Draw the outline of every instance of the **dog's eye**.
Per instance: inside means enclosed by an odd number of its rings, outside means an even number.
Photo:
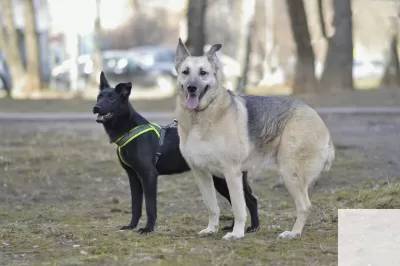
[[[97,100],[101,99],[102,97],[101,93],[99,96],[98,94]]]
[[[185,69],[182,73],[182,74],[187,75],[189,74],[189,70],[187,69]]]
[[[201,77],[202,76],[204,76],[208,74],[206,71],[202,70],[200,72]]]
[[[109,101],[113,101],[111,102],[115,101],[115,97],[114,96],[110,96],[108,97]]]

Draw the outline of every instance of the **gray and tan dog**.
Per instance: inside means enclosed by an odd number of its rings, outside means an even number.
[[[315,110],[299,100],[281,97],[239,96],[221,87],[221,68],[216,52],[221,48],[220,44],[213,45],[204,56],[192,57],[180,39],[177,47],[175,65],[178,75],[178,91],[176,112],[179,123],[180,148],[183,155],[193,170],[193,174],[198,185],[209,213],[209,222],[207,228],[199,232],[200,235],[210,234],[218,231],[220,209],[218,205],[211,173],[217,176],[225,176],[231,197],[235,221],[233,231],[225,235],[224,239],[243,238],[246,219],[246,209],[241,178],[242,171],[264,168],[276,168],[282,177],[287,188],[294,200],[297,214],[296,221],[291,231],[280,233],[279,238],[291,238],[300,237],[310,211],[311,205],[308,194],[308,187],[311,182],[317,179],[322,171],[328,171],[335,156],[335,151],[328,129]]]

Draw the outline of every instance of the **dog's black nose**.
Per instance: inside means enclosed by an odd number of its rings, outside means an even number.
[[[197,87],[192,85],[191,85],[187,87],[188,92],[191,93],[195,93],[197,89]]]
[[[93,113],[98,113],[100,111],[101,107],[97,105],[96,104],[93,108]]]

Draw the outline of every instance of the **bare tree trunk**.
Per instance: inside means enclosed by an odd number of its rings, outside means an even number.
[[[353,52],[352,17],[351,0],[342,0],[338,1],[332,1],[335,14],[334,15],[333,24],[335,31],[334,35],[328,39],[328,48],[323,71],[320,82],[320,87],[324,90],[334,92],[346,90],[352,90],[354,87],[352,75],[353,69]]]
[[[380,88],[390,88],[394,87],[399,88],[400,86],[400,70],[399,55],[397,50],[398,42],[398,17],[392,17],[391,20],[392,25],[392,29],[390,47],[388,53],[388,60],[384,75],[383,76],[381,81]]]
[[[277,46],[276,42],[275,23],[275,15],[274,0],[264,0],[263,7],[265,15],[264,24],[265,22],[264,37],[264,50],[263,73],[260,85],[267,83],[269,78],[274,71],[274,67],[278,66],[278,60],[276,50]]]
[[[98,86],[98,78],[99,78],[102,65],[102,59],[101,48],[102,36],[101,25],[100,14],[101,0],[96,0],[96,16],[94,28],[94,48],[92,54],[93,69],[90,78],[91,87],[93,88],[97,88]]]
[[[4,44],[4,51],[7,58],[8,63],[13,83],[13,92],[19,92],[23,90],[26,83],[26,77],[25,70],[23,64],[21,55],[19,49],[19,43],[14,19],[13,10],[12,0],[4,0],[0,2],[2,3],[5,24],[7,33],[7,40]]]
[[[3,53],[7,54],[6,55],[10,53],[6,42],[6,38],[5,33],[3,27],[0,27],[0,50],[4,52]],[[6,92],[7,93],[7,97],[11,97],[11,92],[12,88],[8,88]]]
[[[248,78],[251,62],[250,57],[251,59],[252,47],[252,43],[254,27],[254,20],[250,23],[247,35],[246,44],[246,50],[244,63],[243,70],[241,76],[241,80],[238,84],[237,92],[242,93],[240,94],[245,94],[246,90],[246,86],[248,82]]]
[[[27,72],[28,82],[26,87],[26,91],[32,92],[33,91],[39,91],[41,88],[41,82],[40,59],[40,55],[38,34],[36,24],[36,12],[34,4],[34,0],[25,0],[24,3],[25,27],[26,52],[27,58]]]
[[[327,37],[325,24],[325,20],[323,10],[323,0],[318,0],[318,12],[321,29],[322,35],[326,40]]]
[[[254,22],[254,27],[253,32],[254,38],[252,41],[252,51],[255,56],[256,60],[253,64],[255,76],[257,80],[257,84],[263,78],[264,74],[264,61],[266,58],[266,33],[267,35],[266,28],[266,21],[265,2],[268,0],[255,0],[255,7],[253,20]]]
[[[314,58],[314,54],[310,36],[304,4],[302,0],[286,0],[288,8],[293,36],[296,44],[297,56],[295,74],[293,89],[293,93],[297,94],[312,93],[318,93],[318,84],[315,75]]]
[[[237,56],[242,70],[240,79],[237,83],[236,91],[240,93],[245,93],[245,88],[247,84],[248,80],[248,76],[250,68],[250,60],[252,44],[252,38],[254,27],[254,15],[257,3],[253,0],[241,0],[238,4],[240,5],[241,13],[241,21],[239,41],[238,54]]]
[[[188,37],[185,45],[188,48],[192,55],[197,56],[201,56],[204,52],[204,45],[206,44],[205,27],[205,17],[207,5],[207,0],[189,0],[188,7],[187,15],[188,29]]]

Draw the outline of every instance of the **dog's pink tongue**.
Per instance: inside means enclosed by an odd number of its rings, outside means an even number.
[[[198,96],[196,95],[188,95],[186,100],[186,104],[189,109],[193,109],[192,110],[197,108],[199,104]]]

